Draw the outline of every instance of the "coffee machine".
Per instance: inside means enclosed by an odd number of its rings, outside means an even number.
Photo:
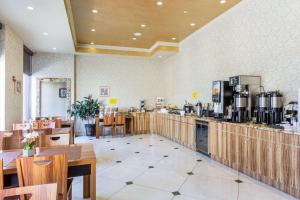
[[[256,95],[256,107],[255,111],[256,117],[256,123],[262,123],[269,124],[270,122],[269,108],[270,104],[270,96],[269,94],[265,92],[262,92]]]
[[[233,100],[233,93],[232,89],[229,85],[229,82],[227,81],[213,81],[212,86],[212,98],[214,110],[214,117],[217,118],[224,118],[224,117],[226,114],[226,108],[231,105],[231,104]]]
[[[245,122],[251,120],[254,112],[255,104],[254,105],[256,93],[259,93],[261,86],[261,77],[259,76],[237,75],[239,76],[234,76],[229,78],[229,85],[233,87],[234,95],[234,100],[232,112],[232,121],[240,123]]]
[[[278,91],[272,91],[274,92],[270,92],[270,124],[278,124],[282,122],[283,120],[283,98],[282,94]]]

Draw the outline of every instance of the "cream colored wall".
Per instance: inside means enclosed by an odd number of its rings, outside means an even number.
[[[0,30],[0,130],[4,130],[5,128],[5,54],[4,47],[5,43],[4,30],[2,30],[4,29]]]
[[[167,89],[169,102],[173,102],[179,105],[183,104],[185,99],[191,100],[191,93],[194,89],[199,92],[200,99],[205,102],[211,102],[211,84],[213,80],[228,80],[228,76],[243,74],[258,75],[262,76],[263,84],[267,90],[273,90],[280,89],[286,98],[286,102],[292,100],[297,100],[297,91],[300,87],[300,36],[299,32],[300,28],[300,0],[245,0],[184,40],[180,45],[180,52],[161,64],[161,67],[164,71],[168,85]]]
[[[17,122],[22,122],[23,110],[23,93],[19,94],[16,94],[14,88],[14,82],[12,81],[12,77],[15,76],[16,80],[22,83],[23,79],[23,41],[9,26],[5,25],[5,129],[11,129],[13,124]]]
[[[145,99],[149,108],[154,106],[156,97],[161,96],[165,96],[164,89],[163,75],[160,66],[154,61],[148,58],[105,55],[78,55],[76,58],[76,92],[77,100],[80,100],[87,95],[92,94],[94,98],[99,98],[99,87],[102,86],[110,86],[110,97],[118,98],[118,106],[122,108],[135,107],[139,107],[139,103],[140,99]],[[100,98],[102,100],[107,100],[107,98]]]
[[[32,112],[32,118],[36,117],[37,116],[36,109],[37,103],[36,99],[37,95],[36,86],[36,81],[37,79],[46,78],[70,78],[71,80],[71,101],[74,102],[75,96],[75,81],[74,76],[75,78],[74,71],[74,55],[72,54],[59,54],[47,53],[37,52],[39,53],[35,53],[32,59],[32,108],[31,106]]]

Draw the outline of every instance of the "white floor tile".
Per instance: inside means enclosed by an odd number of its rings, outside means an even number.
[[[223,165],[214,161],[207,157],[184,147],[165,138],[155,135],[136,135],[124,137],[108,137],[97,139],[90,137],[79,137],[75,138],[75,143],[84,143],[88,142],[93,144],[97,160],[96,173],[97,171],[97,200],[204,200],[296,200],[290,196],[255,180]],[[82,199],[82,177],[76,177],[73,182],[73,199],[77,200]],[[171,192],[179,191],[180,195],[174,196]],[[233,181],[239,179],[244,182],[239,184]],[[125,185],[129,181],[133,181],[132,185]],[[194,172],[189,176],[187,172]],[[116,161],[121,161],[121,163],[116,163]],[[150,169],[149,166],[155,167]]]

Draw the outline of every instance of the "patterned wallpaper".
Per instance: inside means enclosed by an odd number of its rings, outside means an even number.
[[[4,118],[5,120],[5,69],[4,44],[4,29],[0,30],[0,130],[6,129],[5,128],[5,123]]]
[[[198,91],[201,100],[205,102],[211,102],[211,82],[214,80],[228,80],[229,76],[242,74],[261,75],[266,90],[274,90],[278,89],[283,92],[286,102],[292,100],[297,100],[297,92],[300,87],[300,58],[299,54],[300,50],[300,0],[244,0],[233,8],[190,36],[181,43],[180,48],[180,52],[170,58],[162,64],[162,68],[165,70],[169,101],[177,104],[182,105],[186,99],[191,101],[191,94],[192,90]]]
[[[15,76],[17,81],[23,81],[23,41],[9,26],[5,25],[5,126],[7,130],[12,128],[13,123],[22,122],[23,114],[23,92],[17,94],[14,89],[14,84],[12,80],[12,76]]]

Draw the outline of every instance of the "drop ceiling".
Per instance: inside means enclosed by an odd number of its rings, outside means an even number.
[[[161,1],[164,5],[158,6],[156,0],[65,0],[67,8],[71,10],[69,13],[69,19],[73,28],[73,35],[75,43],[79,50],[84,46],[89,47],[95,52],[99,46],[120,47],[149,49],[159,42],[178,43],[195,31],[202,27],[212,20],[237,4],[241,0],[228,0],[221,5],[220,0],[165,0]],[[143,34],[140,36],[133,36],[137,32]],[[93,10],[98,10],[94,14]],[[194,26],[190,25],[194,22]],[[143,24],[145,27],[140,26]]]

